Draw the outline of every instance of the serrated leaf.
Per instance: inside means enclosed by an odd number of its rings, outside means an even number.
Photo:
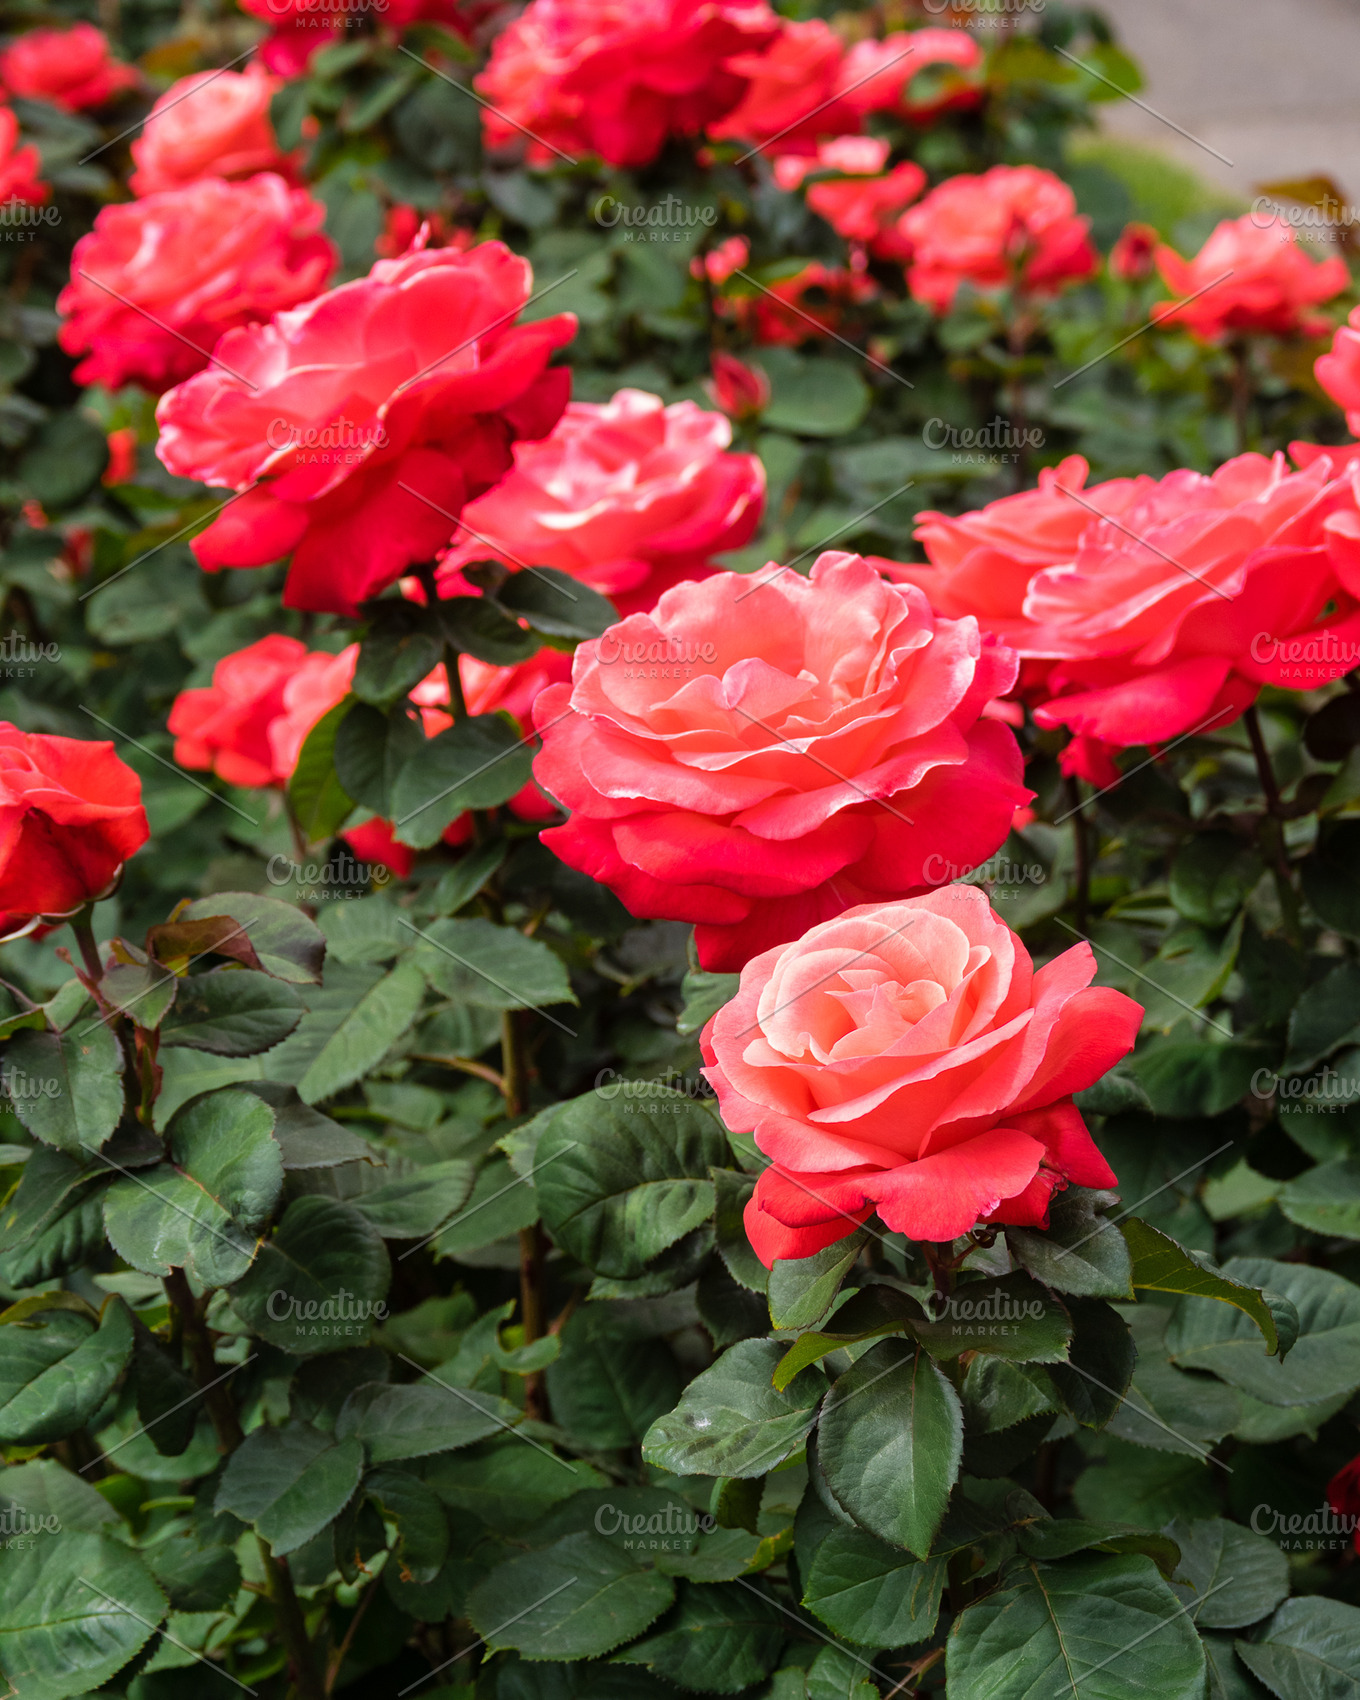
[[[1351,1239],[1360,1239],[1360,1159],[1349,1157],[1318,1165],[1286,1183],[1276,1196],[1282,1213],[1298,1225],[1314,1233]]]
[[[247,970],[223,968],[178,982],[178,995],[173,1009],[161,1025],[161,1043],[168,1047],[183,1046],[225,1056],[251,1056],[272,1048],[296,1028],[304,1013],[302,1001],[290,985],[267,974]]]
[[[430,1378],[410,1385],[366,1384],[353,1391],[336,1420],[335,1435],[359,1440],[372,1463],[391,1462],[453,1450],[488,1438],[523,1420],[523,1412],[503,1399],[480,1390],[457,1388],[449,1381]]]
[[[1132,1298],[1130,1254],[1117,1226],[1096,1211],[1096,1201],[1102,1196],[1085,1189],[1071,1188],[1054,1199],[1050,1209],[1050,1227],[1046,1231],[1012,1228],[1006,1230],[1007,1244],[1024,1268],[1046,1285],[1079,1297]]]
[[[946,1362],[967,1351],[985,1353],[1018,1362],[1055,1363],[1066,1361],[1072,1334],[1072,1322],[1064,1305],[1024,1271],[1014,1271],[1004,1276],[961,1284],[948,1297],[937,1316],[928,1314],[910,1324],[910,1331],[933,1357]]]
[[[548,1511],[579,1492],[605,1487],[605,1478],[588,1463],[527,1447],[517,1437],[503,1436],[461,1451],[442,1453],[424,1466],[424,1479],[428,1487],[451,1509],[473,1513],[489,1526],[512,1534],[532,1528]]]
[[[532,755],[528,744],[509,719],[487,714],[459,722],[412,753],[392,784],[390,804],[397,839],[420,850],[436,844],[448,826],[464,811],[493,807],[507,801],[532,780]]]
[[[1231,1280],[1218,1271],[1206,1267],[1168,1236],[1136,1217],[1126,1217],[1119,1226],[1133,1261],[1132,1280],[1136,1289],[1206,1297],[1232,1305],[1254,1320],[1261,1332],[1268,1352],[1279,1352],[1281,1345],[1274,1317],[1259,1291]]]
[[[817,1369],[806,1369],[783,1391],[773,1388],[772,1377],[783,1351],[778,1341],[747,1340],[730,1348],[716,1363],[689,1383],[675,1409],[652,1424],[642,1444],[645,1461],[681,1475],[705,1474],[738,1477],[762,1476],[800,1449],[816,1418],[817,1407],[826,1389],[826,1380]]]
[[[925,1558],[942,1520],[961,1461],[963,1424],[959,1397],[933,1360],[919,1347],[890,1339],[872,1348],[835,1382],[820,1414],[817,1458],[827,1485],[837,1502],[862,1526],[885,1541]]]
[[[514,928],[501,926],[480,917],[467,919],[439,919],[420,932],[410,928],[406,941],[416,944],[416,960],[434,987],[448,997],[480,1007],[501,1010],[576,1002],[565,966],[559,957],[541,940],[528,938]]]
[[[290,810],[307,843],[316,844],[328,841],[353,811],[356,801],[345,790],[336,772],[334,755],[337,732],[351,706],[347,699],[328,710],[306,735],[287,788]]]
[[[298,1097],[310,1104],[331,1097],[375,1067],[412,1024],[420,1010],[424,994],[424,979],[414,962],[402,961],[367,991],[343,1019],[308,1066],[297,1085]]]
[[[1267,1616],[1284,1600],[1290,1589],[1289,1561],[1276,1542],[1224,1518],[1196,1520],[1177,1519],[1166,1529],[1182,1554],[1172,1582],[1200,1629],[1242,1628]]]
[[[35,1139],[80,1158],[101,1147],[116,1129],[124,1108],[122,1048],[111,1030],[96,1016],[63,1032],[23,1030],[8,1041],[5,1059],[6,1088],[18,1120]]]
[[[767,1675],[777,1661],[785,1636],[784,1619],[774,1604],[755,1585],[683,1583],[674,1610],[649,1633],[614,1656],[617,1663],[643,1666],[687,1690],[735,1694]]]
[[[1111,1419],[1128,1391],[1137,1355],[1128,1326],[1113,1306],[1099,1299],[1075,1299],[1069,1302],[1074,1330],[1067,1363],[1048,1365],[1048,1374],[1063,1409],[1085,1427],[1100,1428]]]
[[[56,1442],[84,1426],[102,1405],[121,1375],[131,1354],[133,1335],[132,1315],[121,1298],[110,1298],[96,1328],[85,1314],[63,1309],[38,1309],[34,1314],[0,1324],[0,1441],[9,1446]]]
[[[365,1343],[374,1321],[385,1315],[383,1303],[392,1271],[381,1236],[356,1211],[331,1199],[311,1195],[291,1202],[273,1238],[264,1242],[250,1271],[230,1289],[232,1306],[254,1332],[286,1352],[302,1356],[334,1352]]]
[[[297,1549],[340,1513],[357,1488],[364,1464],[364,1450],[357,1440],[330,1436],[306,1424],[294,1423],[282,1428],[263,1426],[252,1431],[229,1458],[214,1502],[218,1512],[227,1511],[251,1524],[280,1557]]]
[[[858,1529],[832,1528],[816,1546],[804,1583],[803,1603],[840,1636],[863,1647],[880,1648],[910,1645],[927,1639],[934,1631],[948,1568],[945,1560],[912,1561],[899,1550]]]
[[[1316,1595],[1287,1600],[1280,1606],[1257,1641],[1236,1640],[1236,1652],[1248,1669],[1276,1695],[1286,1700],[1355,1700],[1360,1694],[1360,1608]]]
[[[612,603],[578,579],[552,568],[536,567],[531,571],[510,572],[495,591],[495,600],[513,615],[525,619],[532,629],[547,636],[584,640],[601,636],[620,616]]]
[[[189,903],[177,918],[184,922],[226,915],[243,929],[261,969],[279,979],[294,984],[320,984],[325,941],[314,923],[299,910],[277,899],[253,893],[223,892]]]
[[[806,1328],[821,1319],[829,1309],[846,1275],[857,1259],[867,1236],[860,1230],[812,1255],[801,1259],[777,1259],[770,1271],[767,1290],[772,1323],[779,1329]]]
[[[416,1239],[432,1235],[466,1203],[473,1186],[475,1166],[471,1160],[455,1158],[428,1165],[409,1174],[391,1180],[371,1191],[353,1195],[348,1202],[386,1239]]]
[[[548,1367],[546,1377],[549,1400],[555,1421],[584,1446],[605,1450],[635,1445],[647,1434],[652,1423],[675,1406],[683,1381],[673,1354],[662,1340],[639,1338],[612,1318],[609,1305],[588,1304],[575,1312],[561,1331],[561,1353]]]

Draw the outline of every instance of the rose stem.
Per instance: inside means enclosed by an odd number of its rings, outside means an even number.
[[[541,1230],[535,1223],[520,1230],[520,1303],[524,1345],[540,1339],[544,1331],[543,1271],[545,1244]],[[505,1010],[501,1018],[502,1075],[506,1114],[511,1117],[522,1115],[528,1107],[527,1073],[516,1011]],[[546,1413],[542,1374],[536,1371],[525,1377],[526,1414],[541,1420]]]
[[[97,983],[102,979],[104,970],[92,925],[93,903],[87,903],[76,915],[70,918],[70,925],[75,936],[88,974]]]
[[[164,1278],[163,1287],[179,1320],[183,1339],[222,1453],[231,1453],[245,1438],[227,1384],[220,1379],[208,1335],[183,1268],[177,1268]],[[256,1536],[278,1625],[286,1648],[300,1700],[325,1700],[324,1691],[315,1669],[302,1611],[285,1564],[274,1556],[268,1542]]]
[[[1248,345],[1244,338],[1235,340],[1232,346],[1233,373],[1232,378],[1232,416],[1234,424],[1236,448],[1238,455],[1247,452],[1248,442],[1248,420],[1251,389]]]
[[[1084,934],[1088,924],[1090,885],[1090,850],[1079,780],[1073,775],[1068,775],[1063,783],[1073,827],[1075,890],[1075,918],[1078,931]]]
[[[1297,896],[1294,889],[1283,834],[1284,810],[1277,780],[1259,721],[1257,709],[1253,703],[1243,714],[1267,811],[1266,836],[1272,856],[1274,876],[1284,915],[1286,930],[1294,943],[1299,943],[1300,929]]]

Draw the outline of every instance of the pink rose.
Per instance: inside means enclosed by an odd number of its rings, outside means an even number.
[[[1351,311],[1346,324],[1338,328],[1329,351],[1315,362],[1314,371],[1319,384],[1334,401],[1345,410],[1347,425],[1353,436],[1360,436],[1360,306]]]
[[[1157,231],[1150,225],[1140,222],[1129,222],[1111,249],[1108,259],[1110,273],[1124,282],[1139,282],[1151,276],[1155,266],[1156,251],[1160,244]]]
[[[962,175],[945,180],[902,216],[898,228],[914,250],[907,278],[912,295],[941,313],[947,311],[964,281],[980,290],[1010,287],[1031,295],[1055,294],[1064,284],[1092,274],[1099,260],[1087,234],[1089,220],[1076,214],[1075,197],[1066,183],[1040,167],[996,165],[980,176]]]
[[[826,22],[816,18],[805,22],[785,22],[776,36],[762,48],[729,59],[727,68],[750,80],[737,107],[707,129],[713,140],[734,140],[757,144],[778,140],[781,151],[795,154],[815,145],[816,138],[859,128],[859,115],[845,103],[833,99],[844,55],[842,42]]]
[[[885,174],[872,176],[852,175],[836,180],[820,180],[807,188],[806,203],[847,240],[864,244],[876,258],[903,263],[911,257],[911,247],[898,228],[901,213],[918,196],[926,181],[925,172],[913,161],[904,161]]]
[[[569,372],[546,363],[576,329],[570,314],[516,326],[514,319],[532,292],[532,268],[497,241],[466,250],[442,249],[376,262],[369,274],[222,341],[219,364],[166,395],[158,407],[160,459],[175,473],[243,492],[192,545],[205,569],[264,565],[292,552],[285,604],[354,616],[359,606],[448,543],[465,502],[494,485],[511,466],[510,444],[518,437],[542,437],[557,421],[569,391]]]
[[[556,148],[569,155],[592,153],[618,169],[646,165],[654,159],[670,135],[694,136],[733,108],[743,93],[747,78],[728,67],[728,60],[764,45],[781,26],[763,0],[535,0],[495,39],[489,64],[474,81],[490,106],[482,115],[487,146],[525,145],[530,164],[551,164]]]
[[[264,171],[289,172],[289,163],[280,149],[270,119],[270,101],[282,83],[254,63],[243,72],[206,71],[181,79],[157,100],[139,138],[130,145],[136,168],[128,183],[138,197],[179,187],[205,177],[236,179]]]
[[[859,307],[878,297],[878,285],[863,272],[846,267],[830,267],[813,260],[796,273],[778,278],[757,293],[723,298],[717,303],[720,314],[736,318],[760,344],[797,346],[810,339],[832,333],[844,334],[847,318]]]
[[[1218,224],[1193,260],[1186,260],[1165,244],[1156,248],[1155,259],[1165,285],[1179,298],[1196,297],[1182,305],[1162,302],[1153,308],[1153,317],[1161,323],[1182,323],[1197,340],[1213,343],[1234,335],[1262,332],[1279,336],[1324,334],[1330,327],[1326,318],[1308,310],[1336,295],[1350,283],[1348,264],[1337,255],[1316,263],[1308,257],[1291,227],[1258,226],[1249,215]]]
[[[965,30],[926,28],[915,31],[893,33],[880,40],[867,39],[854,45],[845,56],[837,87],[843,103],[859,116],[878,111],[894,112],[918,124],[927,124],[947,110],[975,106],[983,99],[982,51],[976,39]]]
[[[50,187],[40,180],[41,161],[37,147],[31,144],[20,146],[18,121],[10,108],[0,105],[0,203],[16,201],[31,205],[41,205],[49,199]]]
[[[312,57],[321,48],[337,44],[337,39],[352,39],[352,24],[366,11],[376,25],[398,33],[420,22],[435,22],[465,36],[496,7],[485,0],[351,0],[347,9],[335,0],[239,0],[243,11],[273,26],[270,35],[259,45],[260,62],[269,70],[287,79],[305,74]]]
[[[1070,1183],[1095,1188],[1117,1184],[1071,1099],[1133,1048],[1143,1010],[1120,992],[1090,985],[1097,966],[1089,944],[1076,944],[1036,971],[1023,944],[972,885],[954,885],[907,901],[865,903],[812,928],[791,944],[766,950],[745,965],[738,993],[703,1030],[704,1073],[717,1092],[722,1119],[733,1132],[751,1132],[772,1165],[762,1172],[744,1217],[748,1236],[762,1262],[805,1257],[846,1236],[876,1209],[885,1227],[919,1241],[948,1242],[983,1222],[1044,1227],[1052,1194]]]
[[[763,372],[746,364],[736,357],[720,349],[714,349],[711,356],[712,378],[705,381],[705,388],[718,407],[733,420],[742,421],[756,416],[768,406],[771,398],[771,384]]]
[[[1013,733],[981,710],[1015,681],[1012,652],[980,636],[974,620],[940,621],[919,591],[887,585],[860,556],[827,552],[807,579],[772,566],[756,578],[726,572],[667,591],[651,614],[630,617],[576,650],[572,686],[555,686],[536,702],[535,723],[544,740],[534,775],[572,814],[543,839],[569,865],[610,886],[635,915],[694,921],[700,960],[707,969],[730,969],[852,903],[896,897],[939,882],[939,868],[971,869],[1004,841],[1016,805],[1028,801]]]
[[[0,83],[14,96],[49,102],[70,113],[106,104],[115,96],[138,85],[140,78],[136,69],[112,58],[105,33],[84,21],[66,29],[35,29],[20,36],[0,54]]]
[[[733,236],[726,239],[704,255],[695,257],[690,263],[690,274],[700,280],[707,278],[711,284],[720,285],[726,282],[734,273],[747,265],[749,258],[749,244],[745,237]]]
[[[667,407],[657,396],[625,388],[606,404],[571,403],[550,436],[514,446],[514,468],[502,481],[463,510],[468,532],[445,559],[445,568],[495,556],[514,569],[525,564],[560,569],[612,598],[628,595],[642,607],[651,608],[662,589],[707,570],[711,554],[744,545],[754,533],[763,507],[764,471],[756,455],[728,453],[732,432],[728,419],[685,400]]]
[[[1312,690],[1354,668],[1360,650],[1360,465],[1341,468],[1322,449],[1303,471],[1291,472],[1283,456],[1240,455],[1207,477],[1187,470],[1082,488],[1088,467],[1078,456],[1041,475],[1039,490],[1008,497],[960,519],[924,512],[917,532],[933,564],[928,568],[880,563],[893,579],[920,585],[948,614],[970,612],[1017,650],[1025,662],[1035,719],[1043,727],[1067,726],[1076,736],[1063,755],[1064,767],[1102,785],[1117,777],[1111,753],[1125,746],[1155,744],[1210,724],[1219,730],[1254,701],[1262,684]]]
[[[336,251],[321,231],[326,209],[304,190],[291,188],[278,176],[266,172],[240,184],[209,178],[132,202],[106,206],[74,248],[71,280],[57,299],[58,311],[66,317],[58,339],[67,353],[88,355],[74,372],[78,382],[116,388],[131,381],[156,394],[206,368],[222,335],[315,296],[336,264]]]

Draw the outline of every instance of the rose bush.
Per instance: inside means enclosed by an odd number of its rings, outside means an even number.
[[[1311,309],[1334,298],[1349,282],[1349,269],[1339,256],[1312,261],[1292,227],[1262,226],[1251,215],[1219,224],[1193,259],[1186,260],[1167,245],[1158,245],[1154,260],[1166,286],[1181,300],[1175,304],[1158,303],[1153,310],[1159,322],[1184,324],[1196,338],[1211,342],[1248,334],[1318,335],[1330,328],[1330,321]]]
[[[205,177],[243,178],[265,170],[288,176],[289,163],[279,147],[270,119],[270,102],[283,84],[254,63],[242,71],[205,72],[181,79],[159,98],[130,150],[136,165],[128,185],[139,197],[176,188]]]
[[[975,887],[962,885],[899,902],[860,904],[751,959],[742,970],[740,990],[703,1030],[706,1071],[728,1128],[750,1134],[770,1159],[745,1210],[747,1231],[761,1262],[806,1257],[845,1237],[871,1213],[912,1240],[950,1241],[982,1221],[1044,1227],[1055,1188],[1117,1184],[1071,1100],[1132,1050],[1143,1010],[1121,992],[1091,985],[1097,961],[1082,942],[1036,971],[1025,947]]]
[[[21,35],[0,53],[0,85],[11,95],[48,102],[70,113],[101,106],[140,83],[136,69],[113,58],[106,35],[91,24],[82,22],[65,29],[35,29]]]
[[[1015,808],[1028,799],[1012,733],[981,711],[1015,682],[1012,652],[980,637],[974,620],[939,621],[919,592],[892,589],[858,556],[821,555],[807,580],[772,565],[757,581],[725,573],[667,591],[651,615],[635,615],[578,649],[572,683],[547,690],[535,704],[535,724],[544,741],[535,777],[572,815],[542,839],[566,862],[612,888],[634,913],[694,921],[700,961],[708,968],[729,969],[848,906],[875,896],[902,896],[931,883],[925,863],[934,854],[963,869],[983,860],[1003,839]]]

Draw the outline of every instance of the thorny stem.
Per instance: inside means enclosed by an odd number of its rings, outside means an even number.
[[[103,978],[104,969],[92,927],[93,904],[86,904],[78,913],[70,918],[70,925],[77,941],[86,970],[92,979],[97,983]]]

